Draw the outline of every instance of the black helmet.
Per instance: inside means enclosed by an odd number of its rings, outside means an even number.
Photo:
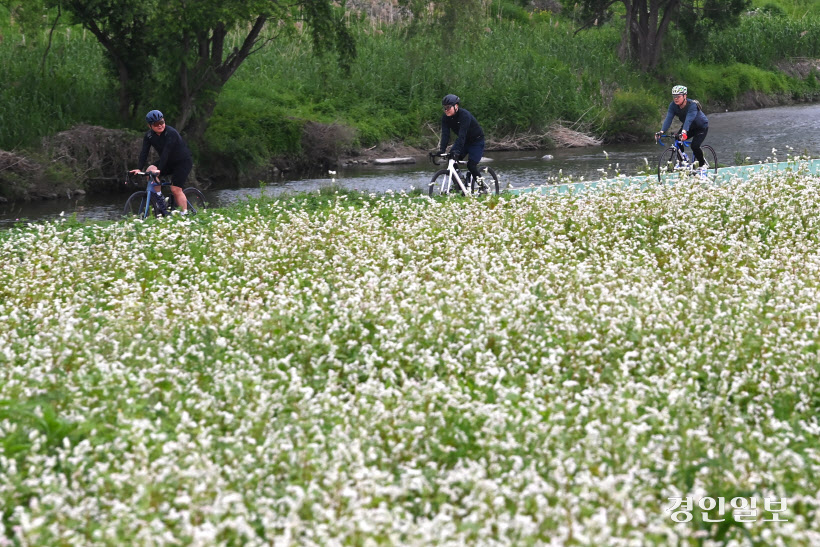
[[[151,110],[146,116],[146,122],[149,124],[153,124],[163,119],[163,113],[158,110]]]
[[[460,103],[460,101],[459,97],[453,94],[448,94],[443,98],[442,103],[443,106],[452,106]]]

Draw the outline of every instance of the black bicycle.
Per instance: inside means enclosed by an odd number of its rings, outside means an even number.
[[[479,168],[480,177],[477,181],[468,170],[463,176],[458,168],[465,166],[467,162],[458,160],[449,153],[430,152],[428,156],[434,165],[441,165],[437,159],[447,160],[447,168],[439,170],[434,174],[428,187],[428,196],[458,193],[464,196],[468,195],[499,194],[500,188],[497,175],[492,168],[485,166]]]
[[[662,146],[666,146],[662,139],[671,139],[675,141],[665,149],[659,157],[658,168],[658,181],[662,179],[662,174],[680,171],[692,176],[708,177],[709,172],[717,176],[718,162],[716,153],[710,145],[701,145],[706,165],[702,166],[697,166],[693,154],[687,152],[685,148],[691,146],[689,141],[680,140],[679,135],[656,134],[656,142]]]
[[[145,176],[147,181],[146,190],[134,192],[125,203],[124,213],[125,217],[137,217],[143,219],[147,218],[151,215],[156,216],[162,216],[162,208],[156,199],[162,199],[165,203],[165,209],[169,214],[177,208],[176,200],[171,196],[163,194],[153,199],[149,198],[154,193],[152,188],[157,185],[164,187],[170,186],[172,183],[162,181],[154,173],[138,172],[134,174]],[[187,201],[187,214],[195,215],[205,210],[206,206],[205,195],[197,188],[185,188],[183,192]]]

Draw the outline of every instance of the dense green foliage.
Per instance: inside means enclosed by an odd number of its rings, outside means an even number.
[[[655,118],[657,113],[657,97],[644,91],[616,91],[609,109],[610,117],[608,124],[608,130],[611,135],[623,134],[632,136],[650,132],[651,128],[646,124],[651,124],[656,122]]]
[[[755,8],[768,13],[779,14],[784,14],[793,19],[800,19],[809,16],[820,16],[820,4],[815,0],[753,0],[752,3]]]
[[[816,75],[803,80],[790,77],[775,69],[775,64],[795,56],[820,57],[820,14],[799,14],[800,1],[796,0],[742,17],[740,27],[712,33],[696,48],[679,48],[684,39],[676,29],[665,48],[658,75],[646,76],[619,60],[616,52],[622,33],[616,21],[576,34],[576,25],[566,18],[545,12],[527,14],[517,2],[493,3],[492,14],[468,33],[443,33],[441,26],[425,20],[408,27],[380,25],[351,18],[359,55],[346,74],[333,55],[316,54],[310,33],[297,33],[274,40],[270,46],[250,56],[222,90],[203,142],[196,147],[209,160],[232,163],[236,167],[260,165],[274,155],[298,155],[303,152],[302,129],[309,122],[347,125],[353,133],[352,146],[368,147],[383,141],[401,141],[421,147],[433,146],[438,137],[439,102],[444,93],[455,92],[463,98],[463,106],[477,116],[491,139],[501,140],[519,134],[544,135],[556,120],[577,124],[591,133],[612,137],[641,135],[641,116],[655,123],[672,83],[685,82],[710,109],[712,100],[728,107],[749,91],[801,100],[816,98],[819,90]],[[59,27],[45,61],[45,75],[39,70],[46,43],[45,36],[23,38],[17,25],[10,25],[5,11],[0,51],[6,84],[0,90],[0,149],[37,146],[41,138],[82,122],[116,127],[117,103],[115,85],[105,77],[103,55],[95,39],[82,30]],[[131,127],[141,128],[141,113],[136,114]],[[173,114],[173,105],[154,105]],[[154,87],[166,89],[171,82],[161,81]]]
[[[360,145],[371,145],[381,140],[409,138],[419,142],[431,135],[423,131],[423,124],[430,121],[436,128],[440,115],[440,97],[449,92],[457,92],[463,99],[463,106],[478,116],[486,130],[496,135],[542,128],[557,119],[577,121],[591,109],[595,111],[592,120],[601,115],[599,83],[602,79],[617,79],[620,85],[640,84],[639,79],[611,55],[589,56],[587,52],[615,42],[618,34],[584,35],[572,39],[571,29],[564,25],[549,28],[503,23],[475,37],[470,48],[457,49],[444,56],[437,37],[424,33],[409,34],[401,28],[387,28],[377,33],[362,31],[358,36],[360,57],[348,77],[324,59],[312,57],[307,49],[289,44],[269,49],[249,61],[225,89],[225,97],[250,94],[266,97],[273,104],[301,117],[323,121],[341,120],[359,129]],[[505,56],[497,56],[496,50],[505,50]]]
[[[73,28],[61,28],[54,39],[54,46],[43,60],[44,44],[31,44],[31,39],[24,41],[21,35],[7,26],[0,26],[0,32],[5,37],[0,44],[0,65],[2,69],[2,84],[0,88],[0,149],[9,150],[36,145],[40,138],[82,123],[116,126],[116,94],[113,84],[100,69],[104,61],[98,44],[82,30]],[[0,18],[4,9],[0,8]]]
[[[260,165],[265,163],[273,150],[278,154],[299,154],[302,123],[286,116],[282,108],[273,104],[264,96],[252,92],[248,94],[226,94],[220,102],[208,128],[205,139],[210,153],[214,153],[224,157],[230,157],[239,165]]]
[[[695,97],[705,103],[716,102],[724,104],[730,103],[737,96],[738,90],[749,91],[753,90],[763,94],[801,93],[797,89],[804,88],[809,91],[810,83],[802,84],[781,73],[767,71],[747,64],[733,64],[728,66],[712,65],[681,65],[677,70],[680,81],[685,81]],[[818,87],[814,84],[814,94]]]
[[[712,64],[729,65],[733,63],[743,63],[771,69],[775,63],[794,57],[815,57],[820,55],[820,16],[795,19],[758,12],[754,14],[743,18],[738,26],[727,29],[723,32],[710,34],[707,43],[693,48],[694,55],[701,61]]]

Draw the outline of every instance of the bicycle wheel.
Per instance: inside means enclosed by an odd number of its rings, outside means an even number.
[[[188,202],[188,214],[192,214],[195,215],[202,212],[206,209],[206,203],[204,194],[198,188],[185,188],[184,193]]]
[[[483,195],[490,194],[499,195],[500,191],[500,188],[497,176],[493,169],[489,167],[482,167],[479,171],[483,179],[483,183],[477,187],[475,180],[471,177],[471,191],[473,195]]]
[[[661,182],[662,174],[674,171],[677,161],[677,149],[673,146],[663,151],[659,158],[658,165],[658,180]]]
[[[146,205],[147,193],[144,191],[138,191],[131,195],[126,202],[124,210],[124,217],[131,217],[146,218]],[[149,214],[153,213],[153,209],[152,206],[149,210]]]
[[[443,169],[438,171],[434,174],[428,187],[428,195],[431,197],[438,195],[449,195],[457,190],[457,182],[451,179],[449,175],[449,170]]]
[[[707,169],[710,175],[717,175],[718,163],[716,152],[714,150],[710,145],[704,145],[700,148],[702,148]]]

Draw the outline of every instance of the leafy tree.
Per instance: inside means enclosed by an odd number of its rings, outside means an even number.
[[[342,10],[334,8],[332,0],[271,1],[267,0],[172,0],[162,9],[166,27],[173,26],[171,35],[175,37],[168,48],[160,52],[159,60],[165,74],[176,75],[176,99],[179,109],[176,123],[186,129],[190,136],[197,138],[204,133],[205,123],[213,112],[219,92],[247,57],[284,33],[297,32],[297,26],[307,25],[316,53],[335,49],[339,54],[340,64],[347,69],[355,55],[355,43],[345,24]],[[235,39],[235,45],[228,44]]]
[[[158,8],[158,0],[118,0],[114,2],[106,0],[57,0],[52,3],[68,12],[72,20],[81,24],[90,31],[104,48],[110,71],[119,83],[119,113],[124,120],[133,116],[135,110],[149,95],[150,90],[146,82],[152,81],[150,59],[154,51],[150,38],[151,32],[146,30],[149,22],[145,16]]]
[[[751,6],[751,0],[693,0],[683,5],[677,25],[684,35],[690,49],[696,52],[702,51],[704,43],[709,40],[713,33],[738,25],[740,21],[740,14]]]
[[[164,0],[2,0],[10,7],[29,14],[43,8],[57,8],[91,32],[104,48],[110,71],[119,83],[119,110],[123,119],[132,118],[137,110],[160,98],[173,101],[173,107],[162,107],[175,115],[175,125],[196,140],[202,136],[221,89],[248,57],[284,33],[293,33],[304,27],[310,33],[315,52],[338,51],[341,66],[348,68],[356,53],[355,44],[344,21],[343,6],[338,8],[332,0]]]
[[[737,15],[749,5],[750,0],[581,0],[578,4],[579,11],[578,15],[584,24],[580,30],[594,26],[613,17],[614,12],[613,7],[620,4],[624,6],[624,30],[619,50],[619,55],[623,61],[634,61],[642,71],[650,71],[657,67],[660,60],[662,42],[673,22],[683,23],[685,29],[693,31],[689,35],[690,44],[697,39],[695,23],[708,20],[718,29],[737,22]],[[700,30],[706,30],[707,26],[701,26]]]
[[[41,34],[44,17],[48,12],[45,0],[27,0],[23,2],[16,0],[0,0],[0,6],[4,6],[8,11],[10,18],[18,26],[23,37],[23,41],[32,44],[38,44]],[[47,35],[48,39],[44,52],[40,71],[45,75],[45,63],[51,44],[54,31],[60,21],[62,14],[59,8],[48,23],[50,30]]]
[[[28,0],[24,2],[17,0],[0,0],[0,6],[4,6],[8,10],[10,18],[19,27],[22,34],[28,39],[36,36],[42,29],[42,20],[45,9],[44,0]]]

